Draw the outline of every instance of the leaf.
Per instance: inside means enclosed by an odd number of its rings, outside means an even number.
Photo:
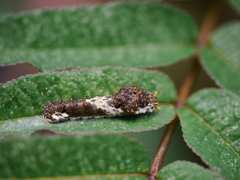
[[[216,171],[224,177],[229,180],[239,179],[240,149],[240,97],[233,94],[229,92],[220,90],[209,89],[207,90],[203,90],[195,94],[189,99],[188,103],[188,107],[179,109],[179,111],[184,138],[188,145],[208,164]]]
[[[114,176],[108,177],[96,177],[94,176],[90,178],[91,177],[83,178],[84,179],[81,178],[80,180],[148,180],[148,178],[144,176],[131,176],[119,175],[121,176],[112,177]]]
[[[185,161],[176,161],[171,164],[168,165],[161,169],[161,170],[158,175],[158,178],[162,180],[171,180],[175,179],[180,180],[220,180],[217,175],[208,170],[203,168],[200,166],[196,164]]]
[[[41,177],[56,178],[60,176],[66,179],[76,178],[75,175],[80,179],[90,177],[94,178],[115,177],[134,176],[136,177],[148,173],[150,165],[150,159],[146,150],[139,142],[128,138],[126,136],[113,134],[95,134],[93,135],[62,137],[41,137],[24,139],[10,138],[6,138],[0,141],[0,178],[34,178]]]
[[[175,117],[175,110],[173,106],[166,103],[173,103],[176,99],[176,93],[173,83],[164,75],[154,71],[150,71],[116,68],[103,68],[99,69],[91,69],[79,71],[69,71],[47,74],[41,74],[19,78],[18,80],[12,81],[6,84],[0,85],[0,105],[1,109],[0,114],[0,118],[6,121],[0,121],[0,135],[12,134],[17,135],[26,135],[40,128],[47,128],[58,132],[71,133],[77,133],[99,131],[121,132],[134,131],[139,131],[156,129],[170,122]],[[90,97],[109,95],[119,90],[124,85],[129,85],[132,84],[136,84],[139,88],[143,88],[150,92],[158,92],[158,96],[157,96],[161,109],[153,112],[142,115],[97,119],[72,121],[55,124],[44,123],[41,116],[16,119],[11,119],[13,118],[38,115],[43,113],[42,104],[47,104],[48,101],[56,101],[59,99],[67,100],[71,98],[78,99],[85,97]]]
[[[239,95],[240,95],[240,54],[239,50],[240,42],[240,34],[239,36],[240,28],[240,22],[234,22],[236,23],[231,23],[224,26],[217,31],[213,36],[211,40],[211,46],[208,48],[202,51],[201,56],[203,64],[206,69],[219,85]]]
[[[78,67],[99,67],[108,65],[130,67],[148,67],[171,64],[181,59],[191,56],[195,51],[195,45],[197,34],[197,30],[196,25],[190,17],[184,13],[171,7],[160,5],[153,3],[117,3],[104,6],[75,8],[56,10],[47,10],[16,16],[8,16],[0,18],[0,64],[6,64],[27,61],[41,69],[48,70],[69,66]]]
[[[131,116],[108,118],[97,119],[83,120],[71,121],[62,123],[54,124],[49,124],[44,122],[42,116],[36,116],[24,118],[20,118],[11,120],[4,121],[0,121],[0,127],[1,125],[0,133],[0,137],[9,134],[21,136],[25,136],[28,135],[36,130],[41,129],[49,129],[58,132],[66,133],[70,134],[83,133],[88,133],[100,131],[103,132],[130,132],[134,131],[135,132],[151,130],[157,129],[163,126],[168,123],[173,119],[175,115],[175,111],[172,106],[162,105],[161,107],[161,111],[151,113],[144,115]]]
[[[233,8],[234,6],[239,12],[240,8],[240,1],[238,0],[231,0],[229,1],[233,4]]]
[[[113,177],[115,176],[107,177],[96,177],[94,176],[90,178],[91,177],[83,178],[79,179],[82,180],[148,180],[148,178],[144,176],[132,176],[118,175],[120,176],[117,176]],[[76,179],[78,180],[78,178]]]

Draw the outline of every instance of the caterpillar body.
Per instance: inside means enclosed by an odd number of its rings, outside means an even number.
[[[54,123],[71,120],[80,119],[98,118],[105,117],[110,117],[128,115],[142,114],[147,112],[151,112],[155,109],[160,109],[157,102],[156,93],[152,93],[148,92],[144,89],[139,89],[135,84],[127,86],[123,86],[118,92],[108,96],[89,98],[84,97],[83,99],[72,99],[65,101],[60,100],[56,102],[49,102],[48,105],[43,105],[44,110],[43,117],[44,121],[50,123]]]

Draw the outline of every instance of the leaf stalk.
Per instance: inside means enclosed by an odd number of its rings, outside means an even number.
[[[162,140],[158,148],[158,150],[156,154],[152,163],[151,169],[150,171],[149,180],[155,180],[162,164],[168,147],[173,134],[178,121],[178,117],[176,116],[174,120],[169,124],[168,124],[163,136]]]
[[[201,27],[198,38],[197,43],[197,49],[196,53],[192,58],[192,64],[185,79],[184,80],[178,94],[177,101],[175,105],[176,109],[177,109],[183,106],[186,102],[191,92],[193,86],[201,67],[199,61],[199,53],[203,47],[204,48],[207,45],[208,39],[216,25],[220,14],[223,2],[223,0],[213,0],[210,5],[207,12]],[[166,152],[173,134],[176,126],[179,120],[178,116],[176,116],[174,120],[169,124],[168,124],[155,156],[153,161],[151,165],[151,169],[149,175],[149,180],[153,180],[157,179],[157,175],[163,162]]]
[[[210,5],[207,12],[202,24],[201,27],[199,34],[197,45],[197,46],[199,49],[200,50],[206,46],[208,42],[209,37],[216,26],[218,21],[219,16],[222,9],[223,4],[223,0],[214,0],[210,2]]]
[[[176,116],[173,121],[169,124],[168,124],[156,153],[153,161],[151,165],[151,169],[149,175],[149,180],[153,180],[157,179],[157,175],[162,165],[166,152],[170,142],[175,129],[177,124],[178,124],[179,120],[178,116]],[[175,105],[176,109],[180,108],[181,107],[185,104],[194,84],[195,81],[200,70],[200,67],[197,56],[194,56],[192,61],[193,61],[192,65],[182,85],[178,94],[177,101]]]

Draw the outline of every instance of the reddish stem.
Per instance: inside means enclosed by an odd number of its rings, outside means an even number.
[[[150,180],[155,180],[158,173],[162,164],[168,147],[173,134],[178,121],[178,117],[176,116],[174,120],[169,124],[168,124],[160,144],[158,148],[157,152],[152,163],[150,172],[149,177]],[[194,61],[191,68],[187,75],[184,82],[183,83],[182,87],[179,92],[178,99],[178,103],[176,104],[176,108],[178,108],[184,105],[191,90],[198,73],[200,69],[200,67],[197,61],[197,60],[196,56],[193,60]]]
[[[211,34],[211,33],[216,26],[219,16],[220,13],[222,8],[223,2],[223,0],[212,0],[210,3],[210,5],[207,12],[202,24],[201,29],[199,33],[198,43],[197,44],[198,48],[202,49],[202,48],[206,46],[208,39]]]
[[[156,154],[152,163],[151,169],[150,171],[149,180],[155,180],[158,173],[163,162],[168,147],[173,134],[178,121],[176,120],[178,119],[177,117],[169,124],[168,124],[163,136],[162,140],[158,148],[158,150]]]
[[[200,66],[198,62],[197,56],[194,56],[192,60],[192,65],[182,85],[179,91],[177,99],[176,108],[182,107],[185,103],[186,102],[195,81],[200,69]]]
[[[209,8],[205,18],[202,25],[199,35],[197,46],[198,50],[192,60],[193,62],[191,67],[186,77],[178,94],[178,96],[176,106],[177,109],[185,104],[189,96],[198,73],[200,69],[200,66],[198,62],[198,58],[197,56],[201,49],[206,46],[208,38],[216,25],[220,12],[222,5],[223,0],[213,0]],[[149,175],[149,180],[153,180],[157,179],[157,175],[163,162],[166,152],[173,134],[178,121],[178,117],[175,117],[175,118],[167,127],[157,151],[151,166],[151,169]]]

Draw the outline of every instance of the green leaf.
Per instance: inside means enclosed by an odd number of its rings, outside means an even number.
[[[90,177],[92,176],[85,178],[77,178],[77,180],[79,179],[82,180],[147,180],[149,179],[145,176],[140,176],[134,175],[136,176],[132,175],[134,176],[122,175],[116,175],[118,176],[103,177],[94,177],[96,176]],[[66,180],[68,180],[67,178]]]
[[[52,178],[61,176],[70,179],[76,176],[80,179],[85,178],[89,175],[93,175],[95,176],[88,176],[94,178],[114,177],[123,176],[142,176],[147,173],[148,173],[150,165],[150,159],[146,150],[139,142],[130,139],[123,135],[109,134],[96,134],[92,135],[63,137],[46,137],[22,139],[12,138],[6,138],[0,141],[0,178],[30,178],[45,177]]]
[[[171,7],[160,5],[153,3],[118,3],[109,5],[96,7],[86,7],[56,10],[47,10],[16,16],[8,16],[0,18],[0,64],[6,64],[27,61],[35,65],[41,69],[50,70],[57,68],[65,68],[66,66],[81,67],[98,67],[108,65],[130,67],[157,66],[170,64],[187,57],[191,56],[195,51],[195,45],[197,34],[197,28],[191,17],[180,11]]]
[[[158,175],[159,179],[164,180],[171,180],[175,179],[180,180],[220,180],[217,175],[208,170],[203,168],[200,166],[196,164],[184,161],[176,161],[171,164],[168,165],[161,169],[161,170]]]
[[[240,10],[240,1],[238,0],[230,0],[230,1],[239,12]]]
[[[134,131],[134,132],[150,130],[158,129],[168,123],[174,118],[175,114],[175,110],[173,106],[161,105],[161,110],[151,113],[143,115],[131,116],[127,116],[110,118],[94,119],[82,120],[72,121],[55,124],[51,124],[44,122],[42,116],[37,116],[22,118],[14,119],[12,120],[0,121],[0,127],[1,125],[0,133],[0,137],[9,134],[20,136],[24,136],[28,135],[36,130],[41,129],[49,129],[58,132],[71,134],[82,133],[88,133],[100,131],[105,132],[130,132]]]
[[[133,176],[135,175],[131,176],[124,175],[120,175],[115,177],[114,176],[106,177],[97,177],[93,176],[93,177],[82,178],[78,178],[78,179],[83,180],[147,180],[149,179],[145,176],[135,176],[137,175]]]
[[[210,90],[203,90],[195,94],[189,99],[188,103],[188,107],[179,109],[179,111],[184,138],[189,146],[208,164],[215,170],[228,180],[234,180],[239,179],[240,175],[239,169],[240,161],[240,97],[231,93],[226,91],[209,89]]]
[[[41,74],[23,77],[5,84],[0,85],[0,105],[1,109],[0,114],[0,118],[6,121],[0,121],[0,135],[12,134],[17,135],[26,135],[40,128],[47,128],[58,132],[71,133],[77,133],[99,131],[123,132],[132,131],[139,131],[156,129],[170,122],[175,117],[175,110],[173,106],[169,104],[174,102],[176,99],[176,94],[174,86],[170,80],[163,74],[154,71],[150,71],[115,68],[102,68],[100,69],[91,69],[79,71],[69,71],[47,74]],[[13,118],[38,115],[43,113],[42,104],[47,104],[48,101],[56,101],[59,99],[67,100],[71,98],[78,99],[85,97],[90,97],[109,95],[119,90],[124,85],[129,85],[132,84],[136,84],[139,88],[143,88],[150,92],[158,92],[157,98],[161,108],[160,110],[154,110],[154,112],[142,115],[119,117],[85,120],[72,121],[55,124],[44,123],[41,116],[16,119],[11,119]]]
[[[240,53],[239,49],[240,45],[240,34],[239,36],[240,29],[240,25],[239,21],[234,23],[231,23],[224,26],[217,31],[213,36],[211,40],[211,46],[208,48],[202,51],[201,56],[203,64],[206,69],[219,85],[239,95],[240,95]]]

